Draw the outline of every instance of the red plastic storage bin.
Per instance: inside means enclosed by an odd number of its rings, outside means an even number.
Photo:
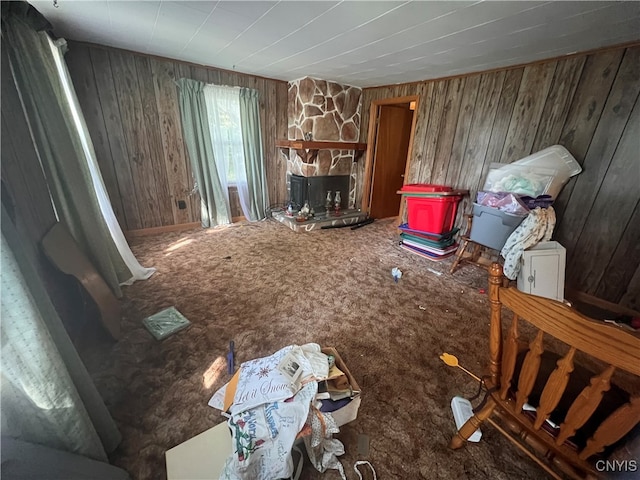
[[[410,229],[437,234],[452,231],[456,216],[458,204],[463,197],[452,194],[451,196],[419,197],[407,196],[408,225]]]
[[[429,193],[448,192],[452,191],[452,187],[440,185],[430,184],[407,184],[402,187],[401,191],[408,194],[413,193]]]

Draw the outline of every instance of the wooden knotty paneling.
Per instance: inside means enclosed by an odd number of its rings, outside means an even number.
[[[577,236],[572,234],[578,232],[587,219],[595,198],[594,192],[598,192],[604,180],[624,129],[629,119],[630,114],[640,90],[640,48],[629,50],[624,57],[605,103],[600,110],[600,121],[596,126],[591,141],[591,145],[584,155],[582,162],[584,171],[572,181],[571,202],[567,203],[567,195],[564,196],[564,220],[558,229],[559,236],[563,238],[567,248],[572,251],[578,240]],[[640,152],[636,150],[636,160]]]
[[[585,203],[584,208],[589,210],[579,233],[576,228],[572,233],[572,239],[578,238],[568,257],[568,271],[567,278],[571,283],[583,286],[588,292],[597,290],[616,249],[620,246],[622,251],[629,251],[619,244],[632,240],[624,238],[625,230],[638,230],[632,226],[628,229],[629,222],[638,208],[640,199],[638,184],[640,177],[638,132],[640,132],[640,102],[636,101],[633,110],[596,194],[591,203]],[[637,255],[629,255],[624,259],[619,259],[617,269],[621,269],[620,260],[629,262],[638,261]],[[568,206],[572,206],[573,196]],[[568,242],[569,238],[564,238],[564,243]],[[637,235],[634,242],[639,243]]]
[[[363,89],[361,142],[367,138],[370,105],[375,100],[418,94],[422,96],[407,183],[438,183],[471,190],[470,197],[461,204],[457,224],[461,224],[461,214],[470,210],[470,201],[482,187],[490,164],[494,162],[509,163],[553,144],[563,144],[584,168],[583,172],[569,181],[555,203],[558,220],[554,237],[567,248],[567,284],[571,287],[632,308],[640,308],[640,142],[640,108],[638,100],[640,89],[640,46],[631,46],[547,61],[519,67],[439,80]]]
[[[436,92],[433,84],[427,84],[432,89],[426,91],[431,94],[427,97],[420,91],[415,92],[422,98],[418,110],[414,113],[420,118],[425,118],[427,121],[416,122],[415,132],[414,135],[424,137],[425,141],[421,145],[422,148],[413,152],[413,159],[432,158],[436,157],[435,156],[445,106],[447,82],[441,82],[435,86]],[[430,169],[432,165],[428,162],[417,161],[411,164],[410,176],[419,176],[423,178],[431,175],[431,171],[415,172],[416,168]]]
[[[117,218],[124,218],[125,214],[121,197],[120,197],[115,169],[111,157],[110,148],[102,110],[97,102],[87,102],[87,99],[98,97],[97,88],[92,69],[83,69],[73,73],[75,91],[77,97],[82,104],[86,103],[92,106],[83,111],[84,118],[91,135],[93,144],[107,191],[108,195],[112,199],[111,204]],[[78,56],[82,63],[90,63],[89,51],[84,49],[78,52]],[[80,63],[77,62],[69,66],[70,70]]]
[[[160,131],[165,157],[164,167],[165,167],[175,224],[189,223],[195,217],[191,202],[186,202],[187,209],[179,209],[177,205],[178,201],[187,197],[190,191],[188,187],[190,183],[185,160],[186,156],[180,121],[180,116],[178,95],[175,85],[175,70],[172,62],[151,59],[151,66],[153,75],[155,94],[160,124]]]
[[[425,118],[430,120],[424,122],[416,122],[414,135],[424,136],[431,125],[430,119],[437,117],[439,105],[433,100],[436,98],[433,94],[433,84],[423,84],[416,89],[415,94],[420,95],[421,101],[417,103],[417,110],[413,113],[418,118]],[[412,152],[413,158],[420,158],[430,154],[429,150],[435,146],[434,142],[425,141],[417,151]],[[412,168],[429,165],[424,162],[418,163],[417,161],[415,166],[411,165]],[[414,147],[418,147],[414,141]]]
[[[518,94],[509,124],[507,135],[499,161],[501,163],[509,163],[530,154],[540,119],[553,77],[558,62],[549,62],[551,63],[538,64],[525,67],[521,81]],[[492,74],[497,75],[497,72]]]
[[[442,118],[440,122],[440,133],[437,138],[436,154],[430,176],[425,175],[428,169],[423,169],[425,176],[419,178],[430,178],[432,183],[441,184],[445,183],[445,181],[451,157],[457,122],[460,111],[463,94],[465,90],[466,78],[458,78],[447,81],[448,86],[446,100]]]
[[[110,58],[107,51],[96,49],[91,50],[82,47],[73,49],[80,56],[83,49],[90,54],[90,63],[85,63],[82,58],[69,54],[66,59],[74,84],[79,73],[90,66],[94,76],[98,96],[85,99],[79,98],[82,110],[93,109],[102,114],[109,150],[100,154],[96,152],[98,162],[103,173],[112,163],[117,183],[113,185],[106,185],[109,195],[113,190],[119,193],[125,217],[117,217],[124,230],[143,229],[135,188],[134,179],[128,153],[112,71]],[[88,126],[92,139],[96,133],[89,124]]]
[[[480,190],[489,169],[490,163],[497,162],[502,152],[517,97],[524,71],[524,67],[505,71],[505,77],[493,125],[491,129],[491,135],[485,158],[483,171],[481,176],[478,179],[476,190]]]
[[[466,82],[458,116],[456,130],[454,135],[450,158],[457,158],[461,161],[455,162],[448,162],[447,173],[445,179],[445,184],[450,184],[460,178],[461,171],[461,167],[464,161],[465,152],[470,132],[471,123],[473,118],[480,82],[480,75],[476,75],[468,78]]]
[[[586,56],[579,56],[558,61],[557,64],[549,93],[547,96],[540,122],[536,132],[536,137],[533,144],[532,151],[538,151],[542,149],[542,145],[556,144],[558,142],[570,108],[574,93],[581,75],[584,64],[586,60]]]
[[[478,188],[473,180],[480,177],[484,167],[484,162],[477,161],[478,158],[486,158],[486,151],[489,144],[492,126],[495,119],[498,103],[504,80],[503,72],[497,75],[487,74],[480,77],[480,83],[476,105],[476,113],[473,118],[464,155],[461,163],[460,178],[467,178],[471,180],[471,189]],[[466,211],[471,208],[471,204],[461,203],[462,211]],[[468,196],[462,202],[469,202]]]
[[[601,112],[620,64],[624,51],[619,49],[588,56],[585,63],[579,84],[574,95],[577,101],[572,102],[567,119],[563,128],[559,143],[567,148],[578,161],[582,164],[599,121]],[[562,216],[567,203],[577,179],[573,177],[565,187],[555,204],[558,215]]]
[[[284,203],[286,199],[286,166],[275,144],[277,138],[285,138],[287,125],[287,86],[286,82],[226,71],[101,46],[70,42],[66,59],[90,133],[94,142],[100,168],[117,217],[125,231],[198,222],[200,218],[200,199],[194,188],[193,175],[182,133],[177,86],[175,81],[180,78],[190,78],[209,83],[253,88],[260,92],[260,116],[269,195],[271,204]],[[236,193],[232,192],[232,217],[242,217]],[[181,201],[185,203],[186,208],[178,208]]]
[[[144,132],[149,148],[150,165],[154,178],[156,204],[160,214],[161,225],[170,225],[175,223],[174,212],[177,208],[176,202],[170,198],[170,189],[166,187],[169,183],[167,177],[166,165],[167,161],[164,156],[164,150],[159,121],[154,81],[149,58],[136,56],[135,62],[140,92],[143,116]]]
[[[156,208],[156,190],[154,167],[151,157],[148,140],[146,136],[145,118],[136,68],[135,56],[122,52],[110,52],[112,72],[117,100],[127,153],[127,159],[130,163],[131,173],[134,180],[134,191],[141,220],[142,228],[162,226],[160,207]],[[103,74],[108,72],[96,72],[96,76]],[[83,111],[86,106],[82,105]],[[107,129],[112,127],[108,124]]]

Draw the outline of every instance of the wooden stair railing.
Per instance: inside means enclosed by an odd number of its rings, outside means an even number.
[[[491,418],[495,413],[516,433],[519,439],[536,448],[548,461],[549,465],[576,479],[599,477],[599,473],[592,463],[598,454],[621,439],[640,423],[640,396],[625,395],[617,386],[604,404],[603,397],[612,387],[611,380],[616,370],[628,372],[637,381],[640,376],[640,336],[583,316],[560,302],[525,294],[513,288],[502,287],[502,268],[497,263],[490,267],[489,292],[491,315],[489,346],[489,377],[487,387],[496,387],[484,408],[473,416],[452,439],[450,448],[458,448],[464,445],[468,437],[485,421],[495,424]],[[517,364],[523,353],[519,330],[521,321],[526,321],[538,330],[529,344],[520,368]],[[551,337],[547,343],[549,347],[561,342],[569,347],[553,364],[546,363],[544,378],[538,379],[542,374],[541,364],[553,357],[545,352],[545,336]],[[601,372],[592,375],[576,362],[578,351],[607,365]],[[558,430],[550,434],[550,427],[543,428],[561,402],[568,407]],[[569,389],[574,371],[579,368],[590,379],[587,386]],[[501,314],[504,306],[515,314],[503,341]],[[535,386],[536,411],[533,420],[522,410],[533,394]],[[572,441],[577,432],[589,436],[584,443]],[[582,430],[590,420],[597,426],[589,425],[589,430]],[[610,404],[603,418],[598,416]]]

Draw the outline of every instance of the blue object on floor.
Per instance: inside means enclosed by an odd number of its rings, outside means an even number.
[[[234,342],[235,341],[231,340],[229,346],[229,351],[227,354],[228,374],[233,374],[235,369],[234,364]]]

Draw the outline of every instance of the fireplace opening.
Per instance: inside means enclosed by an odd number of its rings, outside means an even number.
[[[305,202],[309,202],[309,207],[313,209],[318,213],[324,212],[328,191],[330,191],[332,205],[335,198],[336,191],[340,192],[341,201],[340,206],[342,210],[348,209],[348,204],[350,180],[350,175],[322,176],[307,177],[291,174],[290,181],[290,200],[294,209],[299,209],[303,206]]]

